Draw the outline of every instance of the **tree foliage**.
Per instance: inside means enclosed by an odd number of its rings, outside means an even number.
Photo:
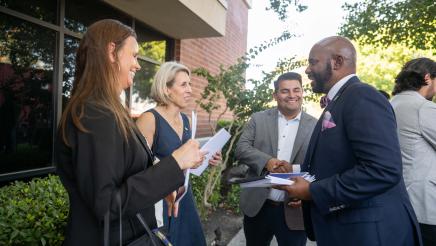
[[[275,12],[278,16],[278,17],[281,21],[285,21],[288,17],[287,12],[288,14],[289,10],[290,6],[295,6],[295,10],[299,12],[301,12],[307,9],[307,5],[302,4],[300,0],[270,0],[270,2],[269,7],[265,8],[268,10],[271,10]]]
[[[435,55],[433,54],[431,50],[421,50],[413,48],[409,48],[399,44],[392,45],[385,48],[367,44],[365,45],[356,45],[358,54],[357,65],[357,73],[362,80],[363,81],[372,85],[378,89],[386,91],[387,93],[391,93],[394,85],[394,81],[396,76],[400,71],[403,65],[408,61],[414,58],[421,57],[427,57],[432,59],[436,59]]]
[[[431,49],[436,47],[436,40],[435,36],[436,30],[436,20],[435,16],[436,10],[436,3],[432,0],[404,0],[400,1],[390,0],[385,1],[373,0],[366,0],[352,4],[346,4],[342,7],[348,12],[345,22],[340,29],[340,34],[348,37],[353,40],[357,40],[361,43],[386,47],[393,44],[400,44],[407,47],[422,49]]]

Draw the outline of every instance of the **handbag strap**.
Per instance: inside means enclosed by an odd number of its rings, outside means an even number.
[[[122,213],[121,196],[119,191],[118,189],[115,193],[115,198],[118,206],[119,218],[119,245],[122,246]],[[110,208],[109,208],[104,217],[104,246],[109,246],[109,240],[110,218]],[[145,221],[140,213],[137,213],[136,216],[139,221],[141,224],[145,229],[151,241],[153,246],[157,246],[153,238],[153,233],[145,222]]]
[[[137,213],[136,216],[137,218],[143,226],[147,232],[148,236],[149,235],[151,243],[152,241],[153,246],[156,246],[156,244],[153,237],[153,233],[145,222],[145,221],[140,213]]]

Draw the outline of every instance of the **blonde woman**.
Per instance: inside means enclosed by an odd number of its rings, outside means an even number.
[[[164,158],[171,154],[173,150],[178,148],[185,143],[191,138],[191,132],[189,118],[180,111],[187,107],[192,98],[192,92],[190,78],[190,70],[185,66],[176,62],[165,62],[160,68],[156,74],[151,89],[151,98],[157,102],[156,107],[142,114],[137,121],[138,127],[149,143],[154,154],[160,159]],[[163,211],[164,223],[169,229],[170,240],[174,245],[181,246],[189,246],[194,245],[199,246],[206,245],[205,239],[198,214],[196,210],[191,187],[188,191],[179,204],[173,204],[175,195],[167,197]],[[217,165],[221,158],[221,153],[216,153],[208,164]]]

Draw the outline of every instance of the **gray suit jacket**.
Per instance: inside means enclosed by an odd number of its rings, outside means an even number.
[[[260,176],[263,172],[266,165],[269,159],[277,157],[278,135],[278,108],[274,108],[253,114],[250,120],[247,124],[237,144],[235,155],[240,164],[244,164],[249,166],[248,177]],[[302,164],[304,160],[310,137],[317,121],[318,120],[302,111],[300,122],[289,164]],[[250,217],[254,216],[259,212],[268,196],[270,188],[247,188],[241,190],[240,206],[244,214]],[[304,230],[301,208],[292,208],[285,205],[286,222],[290,230]]]
[[[406,187],[413,207],[420,223],[436,225],[436,127],[436,104],[427,100],[415,91],[404,91],[393,97],[391,103],[395,111],[398,128],[398,134],[402,154],[403,168],[403,175]]]

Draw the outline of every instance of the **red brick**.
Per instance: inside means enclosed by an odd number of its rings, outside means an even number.
[[[175,45],[175,59],[192,69],[200,67],[204,67],[214,74],[218,73],[220,65],[228,66],[236,63],[237,59],[245,54],[247,44],[248,9],[244,1],[228,1],[227,17],[226,24],[226,34],[222,37],[195,39],[176,40]],[[207,83],[205,79],[193,76],[192,82],[194,101],[185,111],[189,116],[192,109],[197,109],[198,115],[198,122],[197,137],[209,136],[212,134],[208,120],[208,114],[202,110],[196,105],[195,100],[199,99],[200,95]],[[218,116],[225,107],[224,100],[217,100],[221,107],[218,112],[214,112],[212,116],[212,121],[216,122]],[[223,117],[229,120],[232,116],[232,112],[226,112]]]

